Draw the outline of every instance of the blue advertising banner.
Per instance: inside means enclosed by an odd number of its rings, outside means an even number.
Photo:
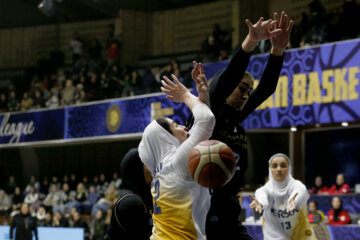
[[[274,128],[313,124],[318,123],[333,123],[345,121],[355,121],[360,120],[360,87],[359,83],[360,75],[360,39],[350,41],[327,44],[316,47],[291,50],[286,52],[283,67],[281,71],[279,80],[276,92],[243,122],[244,128]],[[255,79],[260,80],[270,54],[263,54],[251,58],[247,71],[251,73]],[[209,80],[217,71],[227,66],[228,61],[205,65],[205,72]],[[255,80],[255,86],[259,83]]]
[[[146,126],[154,119],[161,116],[168,116],[179,123],[184,124],[184,122],[190,114],[189,110],[182,104],[176,103],[166,99],[164,95],[163,95],[125,100],[116,100],[104,103],[79,107],[70,107],[66,109],[66,119],[65,138],[74,138],[98,136],[102,136],[112,134],[121,134],[142,133]]]
[[[253,113],[243,122],[244,128],[274,128],[321,123],[331,123],[360,120],[360,87],[359,83],[360,75],[360,39],[323,45],[317,47],[291,50],[286,52],[285,58],[278,85],[274,95],[270,97]],[[79,106],[74,106],[52,110],[42,110],[23,113],[7,113],[0,115],[0,144],[8,144],[65,139],[75,139],[123,134],[141,134],[146,126],[154,119],[160,116],[168,116],[181,124],[188,118],[190,112],[184,105],[167,100],[164,95],[159,93],[136,97],[89,103]],[[269,54],[252,56],[247,70],[252,73],[256,80],[255,88],[266,65]],[[228,61],[205,65],[205,72],[209,80],[218,71],[226,67]]]
[[[64,135],[64,119],[65,113],[64,109],[57,109],[55,110],[46,110],[23,113],[6,113],[0,116],[0,144],[14,143],[36,141],[41,141],[55,139],[63,139]]]

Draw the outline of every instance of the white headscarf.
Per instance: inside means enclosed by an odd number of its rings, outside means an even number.
[[[269,179],[270,183],[275,191],[275,193],[279,194],[281,195],[286,193],[290,184],[294,181],[295,181],[291,173],[292,172],[291,163],[289,157],[284,154],[280,153],[277,153],[272,156],[269,161]],[[274,158],[276,158],[277,157],[281,157],[285,158],[288,162],[289,166],[288,174],[285,179],[284,181],[276,181],[273,177],[271,171],[271,163]]]
[[[154,119],[145,129],[140,143],[138,149],[141,160],[147,168],[151,171],[154,177],[154,172],[156,168],[163,159],[168,155],[176,151],[177,147],[180,145],[179,141],[175,137],[156,122]]]

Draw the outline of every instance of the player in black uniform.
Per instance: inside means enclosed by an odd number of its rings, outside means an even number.
[[[246,229],[239,220],[241,209],[237,196],[243,183],[243,179],[247,166],[247,142],[244,128],[241,126],[241,122],[251,113],[275,91],[277,84],[284,57],[284,51],[287,46],[293,22],[289,22],[286,14],[282,12],[280,21],[278,18],[278,13],[274,13],[275,20],[271,20],[263,21],[262,17],[256,24],[252,24],[248,19],[246,22],[249,28],[249,32],[241,47],[237,50],[226,69],[215,74],[210,84],[210,94],[211,108],[216,118],[216,124],[211,139],[216,139],[224,142],[229,145],[234,152],[237,158],[237,166],[235,174],[231,181],[221,188],[213,189],[211,201],[211,207],[208,214],[206,226],[206,232],[208,240],[216,239],[251,239]],[[247,67],[252,53],[258,42],[270,38],[272,46],[271,53],[267,64],[258,87],[253,92],[253,77],[248,73],[244,73]],[[194,69],[191,76],[195,79],[201,72],[202,65],[194,62]],[[192,126],[190,120],[188,127]]]
[[[123,190],[121,190],[120,195],[113,208],[110,224],[107,233],[107,239],[110,240],[120,239],[127,240],[131,240],[135,239],[142,240],[149,239],[152,227],[151,215],[152,209],[152,199],[150,191],[151,174],[148,170],[144,170],[144,166],[139,157],[138,150],[134,147],[125,155],[121,163],[122,185]]]

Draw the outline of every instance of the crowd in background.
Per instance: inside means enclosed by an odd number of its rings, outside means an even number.
[[[23,203],[29,204],[30,210],[30,214],[37,219],[37,226],[62,227],[74,227],[83,228],[85,233],[86,239],[104,239],[111,215],[112,207],[119,195],[119,191],[121,188],[121,180],[115,172],[112,177],[111,181],[107,180],[104,173],[94,177],[91,181],[85,176],[81,181],[77,180],[75,174],[68,175],[64,175],[60,182],[55,175],[50,179],[44,178],[42,182],[38,182],[35,176],[31,176],[29,183],[22,189],[13,176],[10,176],[7,184],[0,191],[0,215],[7,216],[12,218],[20,212],[20,208]]]
[[[345,209],[350,205],[344,205],[343,202],[342,197],[348,194],[352,193],[350,187],[346,182],[344,174],[339,173],[336,177],[335,183],[330,187],[324,185],[321,175],[315,178],[314,185],[309,189],[309,193],[311,196],[318,195],[331,195],[331,209],[325,213],[320,210],[322,202],[312,198],[312,196],[308,202],[308,217],[311,224],[315,226],[319,224],[339,225],[354,224],[360,224],[360,213],[356,212],[349,212]],[[255,216],[250,216],[244,221],[251,224],[262,224],[262,217],[258,214],[253,215]],[[347,204],[352,204],[348,202]]]
[[[191,85],[189,78],[190,69],[182,69],[179,61],[175,58],[170,59],[168,64],[164,66],[151,66],[139,69],[133,66],[125,66],[121,65],[122,47],[122,35],[115,36],[113,26],[107,36],[104,48],[97,38],[87,43],[76,31],[69,43],[72,53],[72,65],[65,67],[61,67],[51,73],[45,74],[39,74],[35,73],[31,81],[30,90],[23,92],[17,91],[15,84],[9,84],[6,89],[0,89],[0,112],[26,111],[30,109],[46,108],[53,108],[92,101],[131,96],[159,91],[160,81],[164,75],[168,76],[174,74],[187,86]],[[309,15],[303,11],[301,21],[295,25],[291,37],[289,47],[294,48],[360,37],[360,31],[357,25],[357,14],[359,7],[355,0],[346,0],[341,8],[337,8],[328,13],[319,0],[313,0],[309,5]],[[232,47],[231,30],[222,30],[219,24],[214,24],[212,31],[202,43],[198,58],[205,62],[211,62],[226,59],[231,55]],[[254,53],[262,53],[270,51],[270,41],[261,41],[257,47]],[[101,57],[106,50],[106,57]]]

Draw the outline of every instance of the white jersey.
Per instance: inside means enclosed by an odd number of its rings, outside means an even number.
[[[264,240],[285,240],[289,239],[294,240],[298,240],[315,239],[311,225],[309,223],[306,203],[309,198],[309,195],[305,186],[300,181],[292,179],[287,187],[287,191],[282,193],[276,192],[270,180],[264,187],[258,189],[255,193],[256,199],[262,204],[264,209],[263,216],[263,228]],[[295,199],[296,208],[291,212],[287,212],[286,209],[288,202],[297,192],[299,194]]]
[[[153,233],[151,239],[159,239],[206,240],[205,227],[206,218],[210,205],[210,198],[209,189],[203,187],[192,180],[188,168],[188,157],[193,147],[203,140],[207,140],[211,135],[215,122],[214,116],[206,105],[202,104],[198,104],[193,108],[194,120],[194,125],[191,130],[189,138],[180,145],[175,137],[168,132],[154,121],[145,129],[143,137],[139,147],[140,158],[153,174],[153,179],[151,187],[151,192],[153,197],[154,207],[153,219],[154,223]],[[153,139],[154,133],[158,139]],[[148,132],[152,134],[150,139]]]

